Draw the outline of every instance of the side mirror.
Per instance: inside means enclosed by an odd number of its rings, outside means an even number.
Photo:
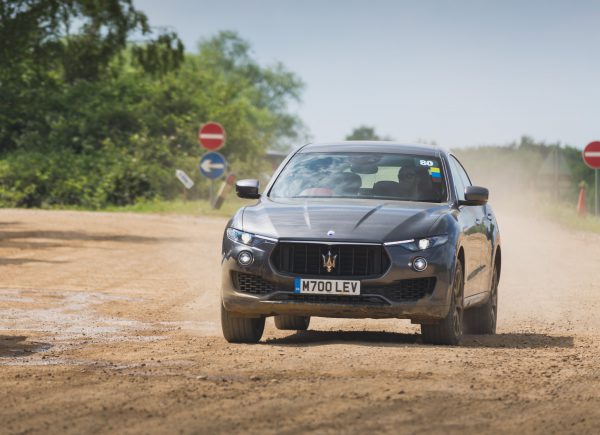
[[[256,199],[260,198],[260,194],[258,193],[259,187],[259,181],[255,179],[243,179],[236,182],[236,192],[239,198]]]
[[[465,189],[465,200],[459,201],[459,205],[464,205],[473,206],[484,205],[488,202],[489,194],[489,190],[486,188],[478,186],[467,186]]]

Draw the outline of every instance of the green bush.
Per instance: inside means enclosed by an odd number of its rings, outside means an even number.
[[[188,198],[208,198],[209,182],[198,175],[197,164],[204,150],[198,145],[197,132],[201,122],[218,120],[227,130],[227,144],[221,151],[231,164],[231,171],[240,176],[261,176],[264,164],[262,157],[266,149],[291,140],[303,130],[300,121],[287,111],[288,102],[298,98],[302,83],[280,65],[262,68],[251,56],[250,46],[233,32],[223,32],[202,43],[197,54],[186,54],[181,68],[158,77],[144,71],[132,61],[127,51],[113,61],[108,72],[92,80],[63,81],[57,71],[46,71],[49,82],[13,83],[9,104],[0,104],[0,206],[33,207],[75,206],[97,209],[111,205],[122,206],[155,199],[172,199],[180,196],[182,187],[174,175],[176,169],[184,169],[197,183],[188,194]],[[6,73],[0,64],[0,84]]]
[[[101,208],[110,204],[121,205],[130,204],[140,200],[147,200],[160,196],[162,189],[171,183],[170,172],[155,164],[144,163],[127,154],[118,154],[102,151],[80,154],[68,149],[46,149],[48,150],[22,151],[11,152],[0,159],[0,206],[9,207],[50,207],[58,205],[78,206],[95,209]]]

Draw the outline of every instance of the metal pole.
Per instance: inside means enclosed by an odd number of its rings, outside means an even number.
[[[559,198],[558,175],[558,170],[559,166],[558,161],[559,154],[558,153],[558,146],[556,146],[553,151],[553,197],[556,202]]]
[[[595,176],[594,176],[596,184],[594,187],[595,198],[594,203],[594,213],[597,217],[598,215],[598,204],[600,201],[600,177],[598,177],[598,169],[594,169]]]
[[[210,183],[209,196],[209,202],[211,206],[211,208],[213,203],[214,187],[214,180],[211,179]]]

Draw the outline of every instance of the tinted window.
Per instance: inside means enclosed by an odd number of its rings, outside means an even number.
[[[273,185],[269,196],[276,198],[315,197],[374,198],[434,202],[441,202],[447,200],[445,175],[439,158],[417,155],[378,153],[298,153],[290,160]]]
[[[458,161],[452,156],[450,156],[449,161],[450,165],[450,169],[454,183],[456,187],[457,196],[460,201],[465,199],[464,193],[466,185],[463,176],[461,176],[461,170],[462,168]]]
[[[451,156],[451,157],[456,163],[458,171],[464,186],[471,186],[472,184],[468,175],[466,171],[460,162],[455,157]]]

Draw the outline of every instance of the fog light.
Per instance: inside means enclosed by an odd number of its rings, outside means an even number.
[[[425,258],[421,257],[418,257],[413,260],[412,265],[412,266],[414,270],[419,272],[424,271],[427,267],[428,264]]]
[[[238,254],[238,261],[240,265],[245,266],[250,265],[253,261],[253,256],[251,252],[247,251],[243,251]]]

